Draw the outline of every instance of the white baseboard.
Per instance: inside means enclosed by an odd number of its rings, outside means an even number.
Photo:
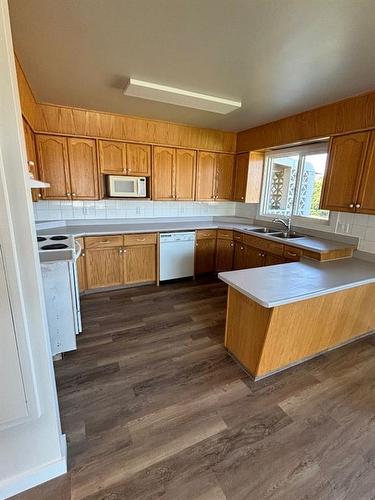
[[[25,473],[14,476],[4,481],[0,482],[0,499],[6,499],[31,488],[62,475],[67,472],[67,448],[66,437],[64,433],[61,437],[61,447],[62,455],[59,460],[45,464],[40,467],[26,471]]]

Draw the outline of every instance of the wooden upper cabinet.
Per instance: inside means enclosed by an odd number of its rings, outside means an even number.
[[[100,171],[103,173],[122,174],[126,174],[127,163],[126,152],[126,143],[120,142],[99,140],[98,143],[99,157]]]
[[[237,155],[236,162],[233,200],[237,201],[251,203],[257,203],[260,201],[262,180],[264,164],[264,153],[255,151],[248,153],[244,153]]]
[[[196,150],[177,149],[176,152],[175,177],[175,198],[178,200],[194,200],[195,194],[196,161]]]
[[[356,212],[375,215],[375,130],[371,134],[364,166],[363,173],[360,185],[359,195],[356,201]]]
[[[152,184],[153,200],[171,200],[175,199],[174,179],[174,175],[176,151],[175,148],[162,147],[156,146],[153,151],[153,173]]]
[[[48,135],[36,135],[36,140],[40,178],[43,181],[50,183],[50,188],[42,189],[42,195],[44,199],[71,199],[70,192],[71,194],[68,159],[67,139],[64,137]]]
[[[216,156],[215,186],[214,193],[215,199],[220,200],[231,200],[233,195],[234,162],[235,158],[233,154],[224,154],[218,153]]]
[[[333,137],[330,144],[327,170],[323,188],[323,194],[321,204],[322,209],[341,211],[355,211],[364,164],[368,144],[370,136],[370,132],[362,132]]]
[[[31,128],[23,118],[23,124],[25,140],[27,159],[27,168],[30,173],[34,179],[39,179],[39,172],[37,162],[37,157],[35,141],[35,137],[33,132]],[[41,190],[33,188],[31,191],[33,201],[38,201],[41,197]]]
[[[216,171],[216,154],[209,152],[198,152],[197,169],[196,194],[196,199],[204,201],[205,200],[213,200],[214,198],[215,177]]]
[[[142,144],[134,144],[128,143],[126,146],[126,170],[128,175],[141,176],[151,176],[151,146]]]
[[[249,158],[249,153],[238,154],[236,160],[235,175],[234,190],[233,199],[236,201],[245,201],[247,185],[248,174]]]
[[[67,140],[68,147],[69,163],[71,186],[71,193],[72,199],[81,199],[94,200],[99,198],[99,187],[95,140],[91,139],[69,138]]]

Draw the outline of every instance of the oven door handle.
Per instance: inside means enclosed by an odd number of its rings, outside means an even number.
[[[74,260],[76,261],[80,256],[82,252],[82,248],[81,245],[78,240],[74,240],[75,248]]]

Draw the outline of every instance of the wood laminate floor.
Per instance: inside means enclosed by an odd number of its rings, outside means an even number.
[[[68,438],[69,474],[16,497],[20,500],[52,499],[163,500],[227,500],[300,499],[359,500],[375,498],[375,339],[371,337],[327,354],[277,375],[254,383],[227,354],[223,346],[227,286],[210,278],[195,281],[144,287],[87,296],[82,301],[84,332],[79,336],[78,349],[56,364],[56,371],[63,430]]]

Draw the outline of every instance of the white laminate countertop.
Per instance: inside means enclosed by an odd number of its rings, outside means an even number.
[[[352,247],[356,246],[335,241],[307,236],[294,239],[284,239],[278,238],[269,234],[255,233],[251,231],[261,226],[240,223],[212,221],[166,221],[164,222],[156,221],[152,222],[101,224],[91,224],[69,225],[46,229],[38,230],[38,234],[68,234],[77,237],[83,236],[110,235],[132,233],[155,232],[165,232],[189,230],[204,229],[232,229],[237,231],[280,243],[312,251],[316,251],[322,253],[338,249]]]
[[[227,284],[264,307],[269,308],[304,300],[339,291],[375,282],[375,264],[354,258],[324,262],[320,262],[304,259],[299,262],[219,273],[219,278]]]

